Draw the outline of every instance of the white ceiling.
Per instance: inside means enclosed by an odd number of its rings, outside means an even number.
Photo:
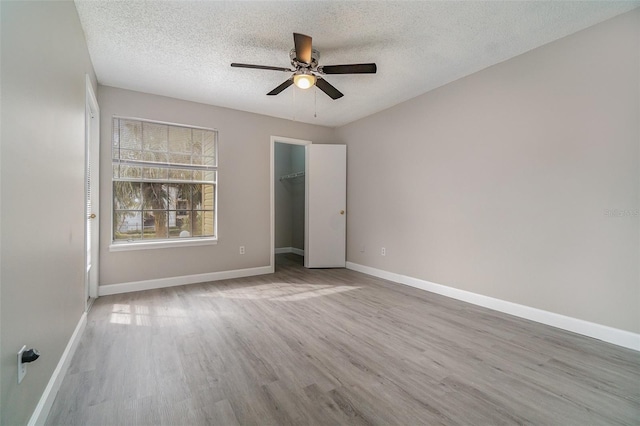
[[[457,79],[637,7],[640,2],[493,1],[463,2],[418,1],[414,2],[294,1],[223,2],[219,1],[115,1],[75,0],[98,80],[102,84],[327,126],[339,126],[387,108]],[[231,62],[288,67],[293,31],[313,36],[313,46],[320,51],[320,65],[377,62],[378,73],[374,75],[330,75],[325,78],[346,96],[334,101],[316,88],[304,91],[293,86],[276,96],[265,95],[288,78],[290,74],[274,71],[230,68]]]

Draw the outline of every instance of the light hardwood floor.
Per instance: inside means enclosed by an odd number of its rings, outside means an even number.
[[[276,274],[98,298],[89,315],[89,323],[47,420],[48,425],[206,425],[336,424],[453,425],[535,424],[544,425],[640,425],[640,353],[348,270],[305,270],[297,255],[278,255]]]

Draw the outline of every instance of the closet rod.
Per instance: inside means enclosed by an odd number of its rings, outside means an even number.
[[[280,179],[280,181],[284,180],[291,179],[304,176],[305,174],[304,170],[299,172],[297,172],[281,176]]]

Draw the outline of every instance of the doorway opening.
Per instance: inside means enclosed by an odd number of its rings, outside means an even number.
[[[291,253],[295,255],[304,257],[305,239],[305,160],[305,146],[312,143],[309,141],[278,137],[272,137],[271,145],[272,165],[272,227],[272,259],[271,264],[274,271],[276,266],[275,254],[284,254]]]
[[[85,281],[85,311],[89,310],[98,293],[99,222],[98,218],[99,204],[99,122],[99,108],[90,78],[87,74],[86,79],[85,139],[85,264],[86,268]]]

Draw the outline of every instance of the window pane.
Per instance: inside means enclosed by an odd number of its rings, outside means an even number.
[[[169,210],[189,210],[191,209],[190,205],[191,195],[193,184],[168,184],[169,206]]]
[[[115,209],[118,210],[135,210],[140,209],[142,205],[141,184],[136,182],[120,181],[113,182],[113,190]]]
[[[215,165],[215,157],[211,156],[194,155],[193,158],[193,164],[198,165],[216,166]]]
[[[120,119],[120,142],[120,149],[129,149],[142,150],[142,123],[138,121],[132,121]]]
[[[122,149],[120,151],[120,159],[127,160],[142,160],[144,159],[143,152],[138,150]]]
[[[142,239],[142,214],[138,211],[119,211],[115,210],[113,215],[114,225],[114,241],[131,240]]]
[[[197,129],[193,129],[192,134],[192,151],[190,151],[194,154],[202,154],[202,150],[204,134],[204,130]]]
[[[214,230],[214,218],[213,211],[194,211],[192,217],[194,218],[192,227],[193,231],[193,236],[215,236]]]
[[[143,175],[144,179],[153,180],[168,180],[168,169],[164,168],[152,167],[144,167],[143,170]]]
[[[194,184],[192,188],[192,196],[191,200],[192,208],[196,210],[203,210],[205,209],[210,210],[214,210],[215,192],[214,185],[206,184]]]
[[[144,122],[142,127],[143,131],[144,150],[151,151],[160,151],[167,152],[167,127],[166,125]]]
[[[142,176],[142,167],[135,166],[121,165],[120,168],[120,178],[141,178]]]
[[[203,208],[202,205],[202,184],[197,184],[192,187],[191,201],[191,205],[192,209],[194,209],[199,210]]]
[[[153,211],[143,211],[143,224],[144,228],[143,239],[164,239],[168,238],[168,215],[166,210],[157,210]]]
[[[176,210],[176,216],[175,231],[172,230],[172,234],[171,237],[184,238],[188,238],[193,236],[193,212],[186,210]]]
[[[191,147],[192,137],[190,128],[179,127],[173,126],[169,126],[169,151],[173,153],[191,153]]]
[[[191,170],[179,169],[170,169],[168,173],[169,173],[169,180],[193,180],[193,173],[195,173]]]
[[[203,235],[206,236],[213,236],[216,234],[215,225],[214,211],[205,211],[204,214],[204,218]]]
[[[205,131],[203,134],[202,154],[206,156],[215,156],[215,132],[211,131]]]
[[[187,165],[191,163],[191,158],[190,154],[180,154],[170,153],[169,155],[168,162],[172,164],[187,164]]]
[[[119,140],[120,142],[119,127],[119,119],[114,118],[113,120],[112,133],[112,149],[114,157],[112,158],[117,158],[116,155],[118,149],[119,149],[120,145]]]
[[[215,193],[215,189],[214,185],[206,185],[202,184],[201,189],[202,194],[201,196],[202,208],[206,210],[214,210]]]
[[[197,236],[202,236],[202,212],[200,211],[193,211],[191,215],[192,221],[192,232],[194,237]]]
[[[169,212],[169,238],[186,238],[191,237],[191,230],[189,218],[188,211],[182,210],[183,211],[177,210],[175,211],[171,210]]]
[[[193,236],[192,224],[193,222],[193,212],[188,210],[176,210],[176,227],[179,228],[179,232],[177,233],[177,237],[182,238],[187,238]],[[173,238],[176,235],[172,235]]]
[[[156,183],[142,182],[142,190],[143,208],[150,210],[163,210],[167,209],[168,195],[167,188],[164,183]]]
[[[167,164],[167,154],[165,153],[159,152],[145,151],[142,158],[146,161],[157,163]]]
[[[217,172],[215,171],[202,171],[201,173],[202,179],[200,180],[211,182],[217,182]]]

